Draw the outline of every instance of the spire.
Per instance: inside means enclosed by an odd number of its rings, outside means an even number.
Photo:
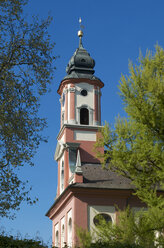
[[[79,149],[77,155],[76,166],[75,173],[78,174],[82,174],[81,162],[80,155]]]
[[[82,41],[83,33],[82,29],[84,29],[84,27],[85,26],[81,25],[82,19],[81,21],[81,17],[79,18],[79,22],[80,30],[78,31],[79,41],[79,48],[83,48]]]
[[[96,78],[94,75],[94,69],[95,63],[94,59],[92,59],[90,55],[87,51],[88,50],[84,49],[82,42],[83,32],[84,26],[80,24],[82,22],[81,18],[79,18],[79,22],[80,30],[78,31],[79,41],[79,47],[78,47],[69,61],[69,62],[66,69],[67,74],[64,79],[71,78],[87,78],[91,79]]]

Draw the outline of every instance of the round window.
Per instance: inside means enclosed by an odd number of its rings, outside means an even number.
[[[87,90],[83,89],[81,92],[82,97],[83,96],[87,96],[88,93]]]
[[[111,216],[105,213],[99,213],[101,214],[97,214],[94,218],[93,221],[95,225],[99,225],[103,219],[104,220],[105,220],[106,223],[111,222],[112,222],[112,220]]]

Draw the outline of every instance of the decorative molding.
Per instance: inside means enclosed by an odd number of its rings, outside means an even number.
[[[61,95],[63,88],[64,87],[69,84],[72,83],[76,84],[83,83],[83,82],[86,83],[93,85],[93,86],[96,85],[101,88],[104,87],[104,83],[99,79],[98,78],[94,79],[84,78],[71,78],[69,79],[63,79],[61,82],[57,91],[59,95],[60,94]]]
[[[67,123],[72,124],[76,124],[76,120],[75,119],[71,119],[67,121],[69,122]]]
[[[99,126],[99,121],[95,121],[95,119],[93,122],[94,126]]]
[[[70,142],[66,142],[66,147],[69,148],[77,148],[75,149],[79,148],[80,144],[81,143]]]
[[[77,107],[78,111],[82,108],[86,108],[90,111],[94,111],[95,110],[86,104],[83,104]]]
[[[100,95],[101,97],[102,94],[100,90],[101,89],[94,89],[94,91],[96,95]]]
[[[99,125],[98,126],[92,125],[87,125],[73,124],[69,124],[71,123],[65,124],[64,122],[64,124],[61,128],[57,137],[57,140],[63,132],[65,128],[69,128],[84,129],[92,129],[98,131],[98,129],[104,127]]]
[[[74,175],[73,173],[69,179],[69,184],[72,184],[73,183]]]
[[[59,143],[59,140],[56,147],[55,156],[54,154],[54,159],[57,161],[61,158],[63,154],[65,149],[67,149],[67,148],[66,144],[63,144]]]
[[[99,92],[96,88],[94,91],[96,95],[99,95]]]
[[[96,132],[94,131],[89,131],[79,130],[75,130],[74,133],[74,140],[85,141],[96,141]]]
[[[63,92],[65,95],[68,93],[68,89],[64,89]]]
[[[74,88],[76,87],[70,87],[68,90],[69,92],[74,93],[76,89]]]

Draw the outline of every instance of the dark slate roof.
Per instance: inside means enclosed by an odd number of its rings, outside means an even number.
[[[92,188],[120,189],[134,189],[134,186],[131,185],[131,181],[128,179],[111,171],[107,169],[103,169],[101,164],[89,164],[87,163],[82,165],[83,177],[84,178],[83,183],[81,183],[75,184],[75,187]]]
[[[94,74],[95,70],[94,72],[95,61],[94,60],[83,46],[82,41],[79,43],[79,47],[78,47],[69,61],[67,66],[66,69],[67,74],[64,78],[64,79],[73,78],[86,78],[94,80],[99,80]]]

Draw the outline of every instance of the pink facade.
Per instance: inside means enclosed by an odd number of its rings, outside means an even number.
[[[63,218],[65,219],[64,222],[65,227],[64,238],[64,242],[68,244],[68,231],[67,233],[68,225],[68,212],[73,211],[71,216],[72,220],[72,236],[71,240],[72,243],[71,248],[78,244],[78,238],[76,234],[76,229],[79,227],[87,230],[90,225],[89,212],[89,206],[101,206],[103,209],[103,206],[115,206],[116,202],[119,209],[123,209],[129,205],[132,207],[145,207],[135,196],[132,196],[132,190],[115,190],[93,189],[86,189],[82,188],[74,189],[76,188],[71,189],[67,188],[67,189],[56,204],[51,209],[48,214],[49,218],[53,221],[53,229],[52,233],[53,239],[53,243],[55,246],[55,227],[58,223],[59,227],[59,236],[60,238],[58,242],[58,247],[61,247],[61,223]],[[115,215],[117,220],[117,210],[115,207]]]

